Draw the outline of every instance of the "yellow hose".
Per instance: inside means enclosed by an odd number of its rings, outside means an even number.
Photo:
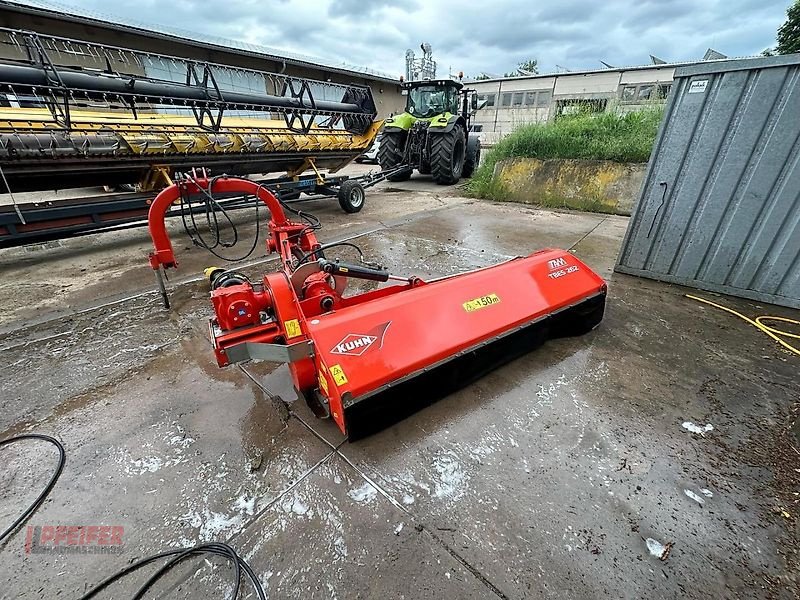
[[[789,338],[800,339],[800,334],[790,333],[764,324],[763,321],[778,321],[800,326],[800,321],[784,317],[770,316],[761,316],[757,317],[753,320],[734,310],[708,300],[686,293],[686,297],[717,308],[732,314],[744,320],[768,335],[788,350],[796,355],[800,356],[800,350],[779,337],[784,336]]]

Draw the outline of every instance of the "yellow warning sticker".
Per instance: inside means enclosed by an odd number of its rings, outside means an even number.
[[[472,312],[500,303],[500,299],[496,294],[492,293],[463,303],[464,310],[468,312]]]
[[[319,387],[325,395],[329,394],[328,384],[325,376],[321,373],[318,374]]]
[[[341,366],[337,364],[330,367],[330,373],[338,387],[341,386],[349,382]]]
[[[286,332],[288,340],[300,336],[302,333],[299,323],[298,319],[291,319],[293,320],[284,321],[284,328]]]

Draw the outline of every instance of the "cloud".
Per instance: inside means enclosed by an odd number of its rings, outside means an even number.
[[[405,0],[405,2],[399,2],[396,0],[331,0],[328,9],[328,15],[336,17],[344,16],[353,17],[360,19],[370,16],[381,9],[387,7],[399,7],[411,13],[415,11],[419,7],[419,3],[414,0]]]
[[[776,30],[783,21],[789,0],[565,0],[541,6],[526,0],[494,0],[490,2],[472,3],[456,0],[186,0],[115,0],[61,0],[60,7],[115,15],[123,19],[185,29],[203,34],[223,37],[372,68],[395,75],[403,73],[405,49],[417,49],[423,40],[432,43],[441,77],[450,69],[470,74],[506,72],[525,59],[538,58],[541,72],[553,71],[556,64],[575,70],[600,67],[600,59],[618,66],[646,64],[650,53],[669,61],[700,59],[709,46],[731,56],[753,55],[774,44]],[[48,0],[16,0],[40,5]]]

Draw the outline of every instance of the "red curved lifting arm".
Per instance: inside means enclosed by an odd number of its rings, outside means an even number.
[[[180,186],[185,186],[190,194],[203,193],[203,189],[207,191],[210,181],[207,177],[194,180],[184,181],[169,187],[160,192],[151,204],[148,214],[148,226],[155,250],[149,257],[151,267],[156,271],[161,265],[165,268],[176,267],[177,263],[165,224],[165,215],[170,206],[180,198]],[[290,225],[282,206],[273,194],[262,186],[249,180],[234,178],[221,178],[213,180],[213,193],[238,193],[255,196],[265,204],[270,212],[272,226],[282,227]]]

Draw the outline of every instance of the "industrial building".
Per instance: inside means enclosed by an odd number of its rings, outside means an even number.
[[[397,78],[385,73],[332,60],[328,61],[253,44],[220,38],[153,24],[134,23],[105,15],[94,14],[75,7],[69,7],[69,12],[65,12],[63,7],[54,3],[38,0],[29,4],[0,1],[0,27],[18,30],[34,31],[43,34],[79,40],[91,40],[98,44],[122,47],[140,51],[260,71],[264,71],[334,83],[370,85],[380,118],[401,110],[405,104]]]
[[[485,106],[477,112],[474,123],[481,127],[483,144],[490,144],[524,124],[546,121],[579,108],[600,112],[613,109],[622,112],[626,112],[654,105],[663,105],[670,93],[676,68],[726,58],[710,49],[703,60],[683,63],[663,63],[641,66],[548,74],[470,81],[469,86],[478,91],[479,99],[485,101]]]

